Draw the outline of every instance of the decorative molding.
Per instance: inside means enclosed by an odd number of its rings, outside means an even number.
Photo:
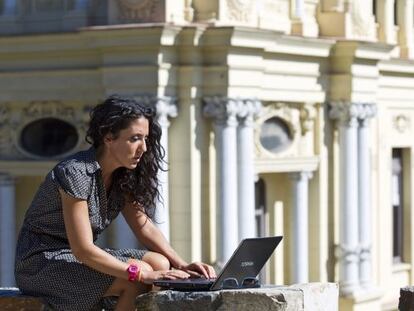
[[[76,146],[68,153],[87,145],[83,140],[88,126],[90,106],[86,105],[81,106],[75,103],[67,103],[59,101],[34,101],[22,103],[2,103],[0,110],[0,159],[7,160],[18,160],[45,159],[41,157],[28,153],[20,147],[20,135],[22,130],[29,124],[34,121],[49,118],[55,118],[66,122],[72,125],[76,129],[79,138]],[[64,157],[66,153],[60,156]]]
[[[300,117],[301,131],[302,135],[304,135],[308,132],[312,130],[314,126],[314,122],[316,118],[316,109],[314,105],[315,104],[308,103],[304,103],[300,108]]]
[[[394,117],[392,121],[394,127],[398,132],[403,133],[409,129],[410,127],[411,129],[411,119],[406,115],[401,114]]]
[[[167,127],[170,125],[169,118],[177,117],[178,113],[177,104],[177,98],[168,96],[158,97],[154,95],[133,95],[132,97],[137,101],[155,109],[156,113],[157,120],[162,127]]]
[[[249,22],[251,18],[252,10],[252,1],[250,0],[227,0],[227,11],[228,19],[230,20],[242,22]]]
[[[337,120],[341,126],[351,127],[355,127],[358,125],[358,121],[362,121],[362,125],[366,125],[368,119],[372,118],[377,114],[377,109],[375,104],[367,103],[355,103],[344,101],[336,101],[330,103],[329,117],[334,120]]]
[[[239,106],[238,117],[243,125],[250,127],[253,127],[255,123],[254,120],[258,117],[259,117],[262,111],[262,106],[261,101],[260,101],[256,99],[245,99],[247,100],[242,100],[239,102]]]
[[[121,15],[121,19],[128,20],[146,20],[150,18],[154,13],[156,8],[161,0],[118,0],[118,3]]]
[[[203,110],[204,115],[209,118],[213,118],[217,125],[226,126],[230,126],[235,127],[239,124],[237,119],[239,111],[240,103],[241,99],[229,98],[221,96],[214,96],[212,97],[207,97],[203,98],[204,105]]]
[[[161,98],[157,98],[155,106],[156,107],[157,119],[161,127],[167,127],[170,125],[169,118],[173,118],[177,117],[178,114],[176,102],[176,99],[171,97],[159,97]]]

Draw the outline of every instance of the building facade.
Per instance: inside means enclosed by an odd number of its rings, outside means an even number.
[[[262,276],[265,282],[287,284],[320,281],[340,283],[340,310],[393,310],[397,308],[400,287],[413,284],[414,244],[414,198],[414,139],[414,71],[414,0],[100,0],[1,0],[0,6],[0,285],[13,285],[13,257],[16,235],[30,201],[46,173],[64,156],[87,147],[84,138],[90,108],[112,93],[125,94],[153,104],[163,131],[163,144],[167,151],[169,170],[161,175],[163,199],[155,219],[176,250],[187,260],[203,260],[219,266],[226,261],[242,238],[254,236],[284,235],[284,239]],[[118,247],[137,245],[119,218],[99,241],[103,245]]]

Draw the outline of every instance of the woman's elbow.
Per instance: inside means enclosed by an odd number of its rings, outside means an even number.
[[[77,260],[83,263],[87,263],[88,260],[91,256],[93,245],[79,245],[81,246],[71,247],[72,253]]]

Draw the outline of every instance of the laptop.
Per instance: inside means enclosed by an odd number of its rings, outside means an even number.
[[[194,278],[174,280],[156,280],[153,284],[162,288],[183,291],[211,291],[225,289],[233,289],[259,287],[261,286],[256,277],[259,273],[272,254],[275,249],[282,240],[283,236],[276,236],[274,237],[250,238],[242,240],[239,245],[216,279]]]

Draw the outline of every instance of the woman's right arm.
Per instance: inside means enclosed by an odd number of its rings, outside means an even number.
[[[61,199],[62,201],[64,221],[68,240],[73,254],[76,258],[84,264],[100,272],[112,275],[121,278],[128,279],[128,274],[127,272],[128,264],[123,262],[93,244],[93,235],[88,210],[87,202],[83,200],[74,198],[60,190]]]
[[[93,235],[88,210],[87,201],[74,198],[60,190],[63,209],[63,214],[67,237],[73,254],[80,262],[100,272],[114,276],[119,278],[128,279],[127,269],[129,264],[121,261],[98,247],[93,242]],[[187,273],[178,270],[168,271],[142,271],[141,278],[144,283],[151,284],[154,280],[164,278],[172,279],[181,278],[185,278],[189,276]]]

